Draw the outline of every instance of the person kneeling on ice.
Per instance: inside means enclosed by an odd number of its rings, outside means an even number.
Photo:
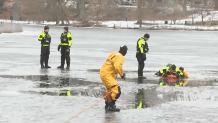
[[[101,68],[100,72],[100,76],[105,86],[106,91],[105,94],[105,108],[106,110],[115,111],[120,111],[120,109],[116,108],[115,101],[120,97],[121,93],[120,87],[116,81],[117,75],[118,74],[120,75],[122,79],[125,79],[125,73],[123,73],[123,69],[122,66],[124,62],[124,57],[126,54],[128,49],[126,45],[122,45],[124,46],[121,46],[119,52],[114,52],[112,53],[108,56],[106,61]]]

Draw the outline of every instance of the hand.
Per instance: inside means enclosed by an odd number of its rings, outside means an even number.
[[[127,74],[123,73],[123,76],[120,77],[124,80],[126,79],[126,75]]]
[[[71,47],[69,46],[68,46],[66,51],[69,52]]]
[[[68,46],[69,51],[71,47],[72,46]]]
[[[58,49],[59,52],[61,47],[61,46],[59,44]]]
[[[179,78],[180,76],[180,74],[177,74],[176,77]]]

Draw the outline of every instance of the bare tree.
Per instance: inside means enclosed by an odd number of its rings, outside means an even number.
[[[187,12],[187,0],[184,0],[183,7],[183,12]]]
[[[63,6],[66,6],[66,2],[64,3],[63,4],[63,0],[61,4],[60,0],[57,0],[58,2],[59,7],[61,11],[62,23],[63,25],[64,23],[64,19],[66,19],[67,23],[70,24],[69,19],[68,21],[68,17],[65,12],[63,8]],[[63,16],[64,16],[64,17],[63,18]]]
[[[201,23],[203,26],[204,18],[206,18],[209,14],[210,16],[210,12],[208,8],[207,7],[203,7],[201,8],[200,9],[200,13],[201,19]]]
[[[40,24],[40,21],[42,21],[44,16],[45,16],[44,10],[45,12],[44,5],[44,1],[42,0],[30,0],[32,1],[26,0],[22,0],[21,3],[23,7],[22,8],[22,13],[25,18],[29,20],[38,21]]]
[[[36,21],[40,23],[40,22],[45,20],[48,21],[56,21],[56,24],[59,24],[60,19],[62,23],[63,25],[66,20],[67,24],[70,24],[69,20],[69,16],[70,14],[67,7],[66,6],[67,2],[71,0],[68,0],[32,0],[21,0],[22,8],[22,13],[23,15],[26,19]]]
[[[107,0],[91,0],[90,5],[90,9],[92,13],[93,11],[94,17],[95,19],[96,17],[96,23],[98,26],[99,22],[99,19],[105,17],[106,15],[106,11],[108,7],[107,4],[108,6]]]
[[[85,0],[77,0],[77,16],[78,16],[80,21],[85,22],[86,21],[85,18]]]
[[[194,9],[191,11],[192,21],[192,26],[194,23],[194,19],[200,15],[198,14],[200,14],[198,9]]]

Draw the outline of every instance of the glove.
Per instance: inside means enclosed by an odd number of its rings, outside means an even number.
[[[66,51],[69,52],[71,47],[69,45]]]
[[[178,72],[180,71],[176,72],[176,77],[179,78],[180,76],[180,72]]]
[[[156,73],[155,74],[155,75],[160,76],[160,74],[161,76],[160,71]]]
[[[180,76],[180,74],[177,74],[176,77],[179,78]]]
[[[58,49],[59,52],[61,47],[61,46],[59,44]]]
[[[147,47],[148,48],[144,48],[144,52],[146,53],[149,52],[149,48]]]
[[[166,69],[163,69],[163,73],[166,73],[167,72]]]
[[[69,51],[71,47],[72,46],[68,46]]]
[[[126,75],[127,74],[123,73],[123,76],[120,77],[124,80],[126,79]]]

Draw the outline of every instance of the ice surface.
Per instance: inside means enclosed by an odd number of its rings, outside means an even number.
[[[125,57],[124,70],[127,74],[127,80],[122,80],[118,77],[118,82],[121,87],[122,94],[120,98],[117,102],[117,107],[121,108],[121,113],[113,113],[105,112],[104,107],[104,100],[101,101],[91,108],[71,121],[73,123],[81,122],[108,123],[115,122],[120,123],[167,122],[165,123],[184,122],[217,122],[217,101],[218,97],[217,76],[217,48],[218,44],[216,40],[217,32],[179,31],[159,31],[102,29],[96,28],[69,28],[72,33],[74,42],[71,48],[71,70],[60,70],[55,68],[60,65],[60,52],[57,51],[60,36],[63,27],[50,26],[50,33],[52,37],[51,51],[50,55],[49,64],[52,68],[47,70],[41,70],[39,62],[40,50],[40,43],[37,39],[40,32],[43,31],[43,26],[35,26],[24,26],[24,32],[20,33],[6,34],[0,34],[0,102],[1,106],[0,111],[0,122],[19,123],[40,123],[45,122],[58,123],[66,121],[68,119],[100,99],[104,92],[104,87],[99,76],[99,71],[106,58],[111,52],[118,51],[120,45],[126,44],[129,50]],[[189,72],[190,76],[188,84],[182,87],[168,86],[159,86],[159,78],[153,74],[168,63],[175,63],[178,67],[182,66]],[[150,50],[145,63],[145,69],[144,73],[148,78],[139,85],[137,77],[137,62],[135,57],[136,41],[145,34],[143,33],[149,33],[151,37],[148,42]],[[148,107],[140,110],[135,109],[135,101],[138,90],[144,88],[144,101]],[[71,90],[72,96],[66,97],[58,96],[59,90]]]

